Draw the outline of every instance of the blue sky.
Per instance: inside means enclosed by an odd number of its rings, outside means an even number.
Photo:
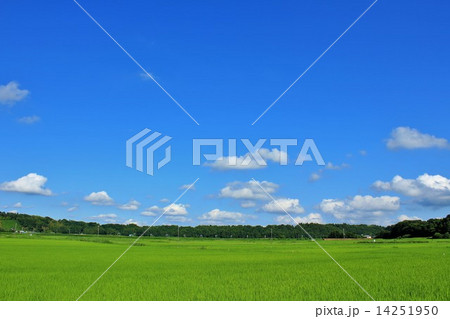
[[[450,207],[449,85],[449,57],[450,4],[445,2],[409,1],[379,1],[254,125],[250,124],[373,2],[369,1],[196,1],[116,1],[107,3],[92,0],[79,2],[201,125],[196,125],[123,51],[71,0],[55,2],[9,1],[0,3],[0,31],[2,42],[0,53],[0,137],[3,153],[0,159],[0,210],[11,211],[88,221],[149,224],[184,191],[180,187],[199,178],[194,190],[188,191],[160,222],[187,225],[203,223],[226,224],[264,224],[290,222],[280,205],[299,221],[391,224],[406,218],[429,218],[446,216]],[[322,167],[310,162],[300,166],[293,165],[301,145],[289,149],[289,165],[281,166],[272,161],[262,169],[215,169],[209,165],[192,166],[192,138],[248,138],[254,143],[261,138],[274,138],[313,139],[328,166]],[[125,166],[125,141],[145,127],[171,137],[172,161],[151,176]],[[260,192],[253,179],[267,186],[277,203]],[[238,156],[245,156],[247,150],[239,143]],[[273,152],[267,142],[264,147]]]

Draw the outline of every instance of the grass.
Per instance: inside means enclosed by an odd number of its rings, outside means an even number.
[[[82,300],[368,300],[368,296],[327,256],[311,241],[302,240],[226,239],[178,239],[143,238],[99,280],[97,284],[83,296]],[[136,238],[105,236],[79,236],[12,234],[0,234],[0,300],[75,300]],[[405,239],[401,240],[379,240],[375,243],[364,241],[319,241],[323,247],[377,300],[450,300],[450,240]]]

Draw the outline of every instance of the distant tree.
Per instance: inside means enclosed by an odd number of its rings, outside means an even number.
[[[343,233],[340,231],[335,230],[331,231],[328,235],[327,238],[343,238]]]
[[[444,236],[440,233],[436,232],[433,236],[434,239],[442,239],[443,237]]]

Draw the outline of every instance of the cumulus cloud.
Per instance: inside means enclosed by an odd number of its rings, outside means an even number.
[[[118,208],[122,210],[138,210],[141,204],[141,203],[135,200],[132,200],[127,203],[122,205],[119,205]]]
[[[16,208],[22,208],[23,206],[21,202],[18,202],[14,204],[13,207]]]
[[[87,196],[84,197],[84,200],[89,202],[94,205],[101,206],[109,206],[114,204],[114,200],[108,195],[106,191],[100,191],[98,192],[93,192]]]
[[[31,173],[27,175],[22,177],[16,180],[5,182],[0,185],[0,190],[5,191],[12,192],[16,192],[28,194],[34,194],[48,196],[52,195],[51,189],[44,188],[45,183],[47,182],[47,178],[43,176],[39,175],[35,173]]]
[[[0,85],[0,104],[12,105],[19,101],[24,99],[29,93],[29,91],[27,90],[23,90],[19,89],[19,85],[16,81],[12,81],[5,85]]]
[[[269,199],[266,193],[272,194],[277,191],[279,185],[271,182],[265,181],[259,182],[251,180],[247,182],[234,181],[236,182],[229,183],[223,188],[220,190],[219,197],[224,198],[230,198],[240,200],[265,200]],[[264,193],[263,189],[266,191]]]
[[[258,152],[264,160],[269,161],[280,164],[287,163],[288,159],[288,154],[285,152],[275,148],[271,149],[272,150],[265,148],[261,148]]]
[[[324,213],[332,214],[337,219],[352,223],[369,223],[386,224],[386,215],[396,211],[400,208],[400,201],[399,197],[391,196],[385,196],[375,197],[368,195],[365,196],[357,195],[352,198],[342,200],[338,199],[324,199],[319,205],[319,209]]]
[[[286,212],[292,214],[300,214],[305,212],[305,210],[300,204],[298,199],[284,198],[279,198],[277,199],[272,201],[264,205],[261,209],[266,212],[273,213],[284,213]]]
[[[245,223],[245,218],[249,216],[246,215],[238,212],[233,212],[225,211],[218,209],[214,209],[200,216],[199,219],[203,221],[204,223],[209,224],[240,224]]]
[[[187,208],[190,206],[187,204],[176,204],[176,203],[167,206],[163,208],[163,211],[165,211],[165,216],[172,216],[187,215],[188,213]]]
[[[294,217],[295,223],[298,224],[314,223],[321,224],[323,223],[322,216],[318,213],[310,213],[309,215],[302,217]],[[280,224],[293,224],[294,222],[292,218],[290,216],[286,215],[280,215],[275,218],[275,221]]]
[[[161,203],[166,203],[170,202],[170,200],[166,198],[163,198],[161,199],[160,200]]]
[[[419,203],[425,206],[450,206],[450,179],[447,178],[440,175],[431,175],[424,173],[426,174],[421,175],[415,179],[406,179],[398,175],[393,178],[390,182],[377,181],[373,184],[373,188],[380,191],[392,191],[415,199]]]
[[[145,211],[141,212],[141,215],[146,216],[155,216],[160,215],[164,213],[164,217],[166,224],[175,223],[186,223],[192,221],[187,215],[189,214],[187,209],[191,206],[188,204],[176,204],[176,203],[164,207],[160,207],[156,205],[149,207]]]
[[[28,124],[33,124],[40,121],[40,117],[35,115],[31,116],[27,116],[19,118],[18,121],[19,123]]]
[[[345,168],[349,167],[349,165],[345,163],[343,163],[340,165],[334,165],[333,163],[329,162],[325,165],[325,167],[321,169],[316,172],[314,172],[310,175],[309,180],[310,182],[314,182],[317,181],[322,178],[323,175],[325,171],[330,170],[341,170]]]
[[[107,223],[115,223],[118,221],[116,220],[117,216],[116,214],[100,214],[100,215],[88,217],[88,219],[92,220],[99,221]]]
[[[141,215],[146,216],[156,216],[156,213],[162,213],[161,208],[156,205],[154,205],[146,209],[142,212],[141,211]]]
[[[398,127],[391,132],[391,135],[386,144],[389,149],[410,149],[439,148],[450,148],[449,142],[444,138],[438,138],[432,135],[422,133],[415,129],[408,127]]]
[[[221,157],[213,162],[208,162],[203,165],[208,166],[216,170],[248,170],[261,169],[266,167],[268,161],[282,164],[283,163],[287,163],[287,159],[288,157],[286,152],[283,152],[275,148],[271,150],[265,148],[261,148],[255,153],[248,153],[242,156],[235,156]]]
[[[422,219],[416,216],[410,217],[406,215],[403,214],[403,215],[398,216],[398,220],[399,222],[407,220],[420,220]]]
[[[156,216],[157,214],[161,214],[165,211],[164,216],[183,216],[188,215],[188,213],[187,209],[191,205],[187,204],[176,204],[176,203],[164,207],[160,207],[156,205],[152,206],[148,208],[143,212],[141,212],[141,215],[146,216]]]
[[[143,226],[143,223],[135,220],[133,219],[128,219],[122,224],[127,225],[133,224],[139,226]]]

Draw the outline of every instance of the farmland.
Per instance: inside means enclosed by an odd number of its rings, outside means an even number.
[[[291,239],[281,240],[260,239],[148,238],[142,239],[133,247],[80,300],[368,300],[368,296],[312,241]],[[0,237],[0,300],[75,300],[131,243],[135,238],[112,236],[98,236],[25,234],[3,233]],[[450,240],[402,239],[398,240],[380,240],[318,241],[376,300],[450,300]]]

